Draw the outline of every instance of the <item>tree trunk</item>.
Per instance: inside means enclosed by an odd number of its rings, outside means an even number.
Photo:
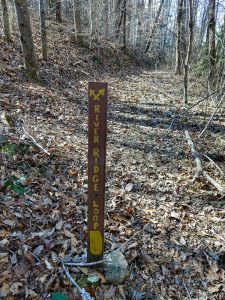
[[[177,25],[177,29],[176,46],[176,69],[175,74],[181,75],[182,73],[182,53],[181,48],[182,34],[182,30],[183,6],[183,0],[179,0],[178,5]]]
[[[92,36],[96,36],[97,30],[97,22],[96,18],[97,20],[96,11],[96,4],[97,4],[95,0],[90,0],[90,35]]]
[[[105,15],[105,37],[108,38],[109,38],[109,4],[108,0],[105,0],[105,7],[104,11]]]
[[[199,37],[198,43],[200,48],[201,49],[203,42],[204,39],[206,34],[206,30],[208,32],[207,28],[208,20],[208,4],[206,8],[205,6],[203,9],[201,24],[200,28]]]
[[[14,3],[12,2],[10,7],[10,11],[9,16],[10,14],[11,31],[15,33],[15,35],[18,31],[17,20],[16,9]]]
[[[45,13],[44,0],[40,0],[40,17],[41,29],[41,33],[42,49],[42,56],[45,61],[47,61],[47,40],[46,31],[46,27],[45,18],[46,20]]]
[[[83,40],[82,31],[81,22],[80,5],[80,0],[72,0],[73,2],[73,6],[74,14],[73,12],[74,19],[74,23],[76,38],[77,41],[80,42]]]
[[[126,2],[128,1],[124,0],[123,3],[123,44],[122,49],[125,50],[126,50],[126,25],[127,11],[126,7],[127,3]]]
[[[54,5],[56,5],[55,9],[56,15],[56,21],[60,23],[62,22],[61,11],[61,3],[62,5],[61,0],[56,0],[56,4]]]
[[[188,104],[188,77],[190,60],[192,51],[193,37],[193,0],[189,0],[189,32],[188,49],[184,65],[184,100],[185,104]]]
[[[150,47],[155,34],[156,29],[159,17],[160,17],[161,11],[165,0],[161,0],[160,5],[158,9],[156,17],[154,21],[154,22],[149,38],[149,42],[148,42],[146,47],[145,49],[145,53],[147,53],[148,52]]]
[[[36,56],[34,43],[33,41],[32,32],[29,13],[27,0],[15,0],[15,4],[16,8],[18,23],[20,34],[21,44],[22,42],[23,53],[25,60],[25,64],[28,75],[33,79],[38,81],[40,80],[39,71],[37,60]]]
[[[115,36],[118,41],[120,34],[120,30],[122,23],[123,17],[123,13],[121,13],[122,7],[122,0],[117,0],[115,6]]]
[[[12,40],[10,29],[9,18],[8,7],[6,1],[7,0],[1,0],[3,12],[3,22],[4,32],[7,42],[11,42]]]
[[[209,82],[213,83],[213,82],[215,79],[215,72],[216,56],[215,37],[216,26],[215,9],[215,0],[210,0],[209,5],[209,12],[208,31],[208,52],[209,72]]]

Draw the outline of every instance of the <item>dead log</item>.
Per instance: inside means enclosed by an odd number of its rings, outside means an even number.
[[[195,146],[188,131],[189,130],[185,130],[185,135],[188,143],[191,149],[192,154],[195,160],[197,168],[196,167],[196,172],[192,181],[193,182],[199,177],[201,176],[217,189],[222,195],[225,195],[225,188],[208,174],[206,171],[204,171],[202,163],[199,155],[195,148]]]

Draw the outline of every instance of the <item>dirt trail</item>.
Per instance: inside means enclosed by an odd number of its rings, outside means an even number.
[[[182,78],[177,77],[168,72],[143,72],[134,74],[122,71],[116,76],[102,74],[95,77],[109,82],[107,165],[106,242],[106,250],[116,249],[139,230],[144,228],[143,232],[136,237],[127,245],[124,253],[128,261],[130,274],[122,287],[127,299],[220,299],[224,299],[225,240],[224,229],[224,201],[213,188],[204,182],[198,181],[193,185],[190,184],[195,171],[195,165],[184,136],[184,128],[189,127],[194,139],[201,130],[202,109],[195,111],[176,120],[170,129],[172,118],[182,110]],[[2,252],[7,254],[1,259],[2,267],[2,298],[9,299],[47,299],[54,291],[62,289],[69,292],[72,300],[72,292],[57,262],[57,258],[80,256],[84,255],[86,248],[85,242],[87,195],[87,80],[93,80],[93,76],[89,74],[74,83],[65,81],[65,86],[53,86],[53,80],[41,86],[26,81],[12,82],[3,94],[2,102],[7,110],[11,102],[11,110],[23,118],[31,134],[53,154],[49,157],[31,145],[26,150],[22,147],[29,142],[23,142],[12,132],[2,135],[9,140],[1,140],[1,148],[16,143],[16,152],[11,156],[2,151],[1,175],[4,180],[10,178],[11,184],[0,194],[2,214],[0,215],[3,226],[0,232]],[[206,135],[198,145],[198,150],[218,158],[224,153],[224,137],[216,118]],[[191,83],[191,102],[197,99],[198,83],[195,79]],[[117,287],[110,299],[121,299],[122,291]],[[218,172],[205,161],[205,165],[212,175],[218,176]],[[109,286],[102,285],[98,294],[108,293]],[[27,186],[26,193],[15,191],[15,184],[21,188]],[[217,160],[217,163],[224,169],[224,161]],[[140,298],[133,298],[135,289]],[[141,298],[141,292],[146,294]]]
[[[165,72],[146,72],[137,77],[129,77],[117,84],[110,103],[109,114],[108,176],[108,212],[110,210],[107,231],[114,227],[117,220],[118,237],[125,240],[129,230],[135,232],[145,226],[144,233],[127,253],[134,263],[132,272],[138,277],[137,282],[147,285],[148,293],[146,299],[163,299],[187,299],[190,295],[195,299],[224,299],[224,284],[222,280],[224,269],[224,218],[223,199],[207,183],[199,182],[192,185],[191,181],[195,171],[195,164],[185,140],[184,129],[188,127],[195,138],[201,130],[201,113],[197,110],[178,120],[170,127],[172,118],[179,112],[182,104],[182,79]],[[219,140],[217,135],[219,130],[215,121],[208,133],[206,142],[200,140],[199,152],[218,153],[224,152],[223,139]],[[211,173],[218,175],[206,161],[205,163]]]

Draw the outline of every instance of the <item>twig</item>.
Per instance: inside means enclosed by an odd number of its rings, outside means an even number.
[[[48,155],[50,155],[50,153],[38,143],[32,135],[26,130],[25,126],[22,125],[23,133],[24,131],[25,136],[31,140],[35,146],[36,146],[40,149],[45,153]]]
[[[183,279],[183,284],[188,295],[188,298],[191,300],[192,300],[192,298],[188,289],[184,280]]]
[[[207,261],[210,267],[212,264],[210,260],[209,257],[205,251],[203,251],[203,252],[206,257]]]
[[[210,118],[205,127],[201,132],[198,137],[199,138],[202,136],[209,126],[213,119],[216,113],[220,107],[220,106],[224,99],[224,94],[222,98],[221,98],[214,111]]]
[[[208,159],[218,170],[220,172],[221,176],[225,176],[225,174],[221,168],[207,155],[205,154],[201,154]]]
[[[144,228],[140,230],[133,234],[135,235],[132,236],[126,241],[118,248],[115,250],[114,251],[115,253],[119,251],[133,239],[133,238],[144,230]]]
[[[225,242],[225,238],[224,238],[220,236],[213,230],[208,230],[212,233],[211,234],[215,235],[218,239],[224,242]]]
[[[178,117],[182,115],[196,106],[206,100],[213,95],[224,89],[224,87],[221,88],[214,92],[201,99],[191,106],[187,108],[182,112],[174,116],[171,121],[170,127],[171,129],[174,122],[174,120]]]
[[[206,172],[204,170],[203,174],[207,181],[211,183],[223,196],[225,193],[225,188],[222,186],[216,181]]]
[[[85,267],[92,266],[104,263],[106,261],[104,260],[99,260],[101,261],[87,263],[85,262],[79,262],[81,263],[77,262],[78,263],[74,262],[69,263],[64,262],[64,265],[72,266],[81,267]]]
[[[80,294],[83,300],[93,300],[95,299],[91,297],[89,293],[87,293],[85,289],[80,287],[73,278],[70,274],[66,267],[65,266],[63,262],[62,261],[62,265],[66,275],[70,281],[76,288]]]
[[[64,262],[64,265],[80,267],[85,267],[97,265],[101,264],[107,261],[106,259],[102,259],[104,260],[99,260],[101,261],[86,263],[88,262],[79,262],[81,263],[77,262]],[[145,229],[142,229],[138,231],[139,232],[134,233],[134,235],[123,243],[120,247],[115,250],[114,249],[111,253],[115,254],[116,253],[121,250],[121,248],[125,246],[127,244],[138,234],[144,230]]]

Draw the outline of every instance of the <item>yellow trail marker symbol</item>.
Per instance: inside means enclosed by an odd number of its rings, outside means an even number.
[[[105,89],[102,89],[98,90],[97,94],[96,91],[91,89],[90,92],[90,96],[93,97],[93,100],[99,100],[101,96],[104,96],[105,94]]]

